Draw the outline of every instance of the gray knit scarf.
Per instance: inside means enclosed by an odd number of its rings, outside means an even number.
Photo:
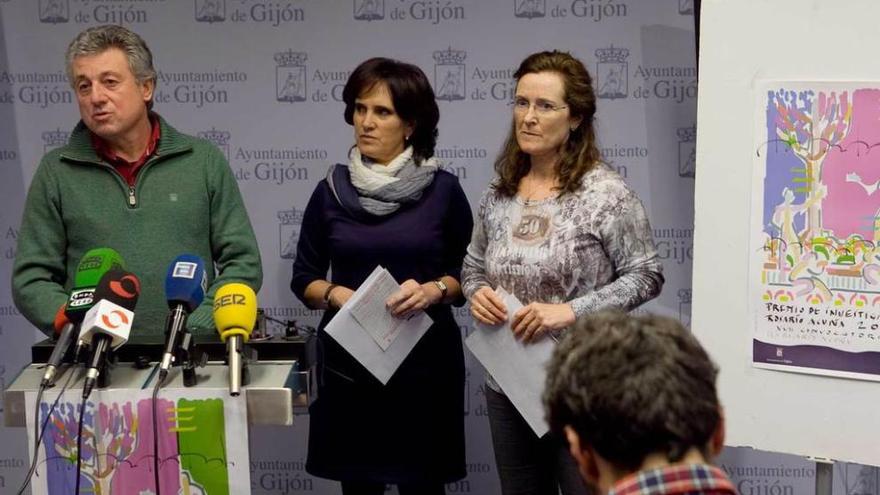
[[[363,172],[365,168],[371,165],[369,159],[363,158],[363,163],[352,163],[362,157],[355,147],[350,154],[349,171],[352,175],[352,182],[358,194],[360,204],[368,212],[377,216],[385,216],[398,210],[401,205],[418,201],[421,197],[423,190],[432,183],[435,174],[440,167],[439,161],[432,157],[417,164],[412,157],[412,151],[409,147],[399,158],[403,158],[405,162],[393,176],[397,180],[378,187],[369,189],[362,186],[363,181],[354,176]]]

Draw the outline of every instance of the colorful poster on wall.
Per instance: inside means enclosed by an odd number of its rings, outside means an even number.
[[[157,402],[159,481],[162,493],[185,495],[226,495],[250,492],[249,451],[244,396],[230,398],[225,390],[162,389]],[[81,446],[80,492],[106,495],[119,494],[155,495],[155,489],[152,390],[95,390],[85,408]],[[77,472],[77,436],[80,407],[80,390],[72,390],[65,393],[52,412],[40,445],[37,467],[31,484],[34,495],[68,495],[75,492]],[[35,393],[27,395],[29,444],[33,448],[33,424]],[[48,397],[40,405],[41,423],[50,410],[55,397]]]
[[[880,194],[880,83],[768,82],[759,84],[752,208],[750,295],[754,322],[753,345],[753,364],[758,367],[880,381]]]

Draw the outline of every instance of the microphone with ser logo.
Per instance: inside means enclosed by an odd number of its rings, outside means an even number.
[[[242,367],[242,345],[247,342],[254,327],[256,319],[257,308],[256,293],[248,286],[241,283],[228,283],[217,289],[214,297],[213,312],[216,327],[223,341],[227,343],[230,395],[235,396],[240,395]]]

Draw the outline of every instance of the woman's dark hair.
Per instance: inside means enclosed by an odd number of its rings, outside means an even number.
[[[607,310],[582,317],[567,332],[555,350],[547,369],[547,380],[543,397],[547,419],[553,431],[562,434],[565,426],[571,426],[581,439],[620,471],[636,471],[650,454],[663,453],[673,462],[679,462],[691,448],[696,448],[708,459],[711,453],[710,445],[722,419],[716,386],[717,368],[694,335],[675,319],[650,314],[634,316],[615,310]]]
[[[348,124],[353,125],[353,116],[355,109],[355,100],[381,82],[386,84],[390,93],[394,109],[401,119],[414,127],[408,143],[413,146],[413,156],[417,164],[433,156],[438,133],[439,109],[437,105],[433,89],[423,71],[414,65],[387,58],[376,57],[362,62],[351,74],[343,90],[343,100],[345,104],[344,118]]]
[[[535,53],[525,59],[514,74],[514,78],[518,81],[526,74],[548,72],[559,74],[564,82],[564,100],[572,117],[581,119],[580,124],[570,133],[567,141],[560,151],[561,157],[557,172],[562,193],[577,191],[584,174],[594,167],[601,159],[596,143],[594,120],[596,109],[596,99],[592,85],[592,78],[582,62],[568,53],[554,50]],[[521,150],[516,139],[516,131],[514,122],[501,152],[495,162],[495,169],[498,177],[493,186],[501,195],[511,197],[515,195],[520,181],[530,170],[530,157]]]

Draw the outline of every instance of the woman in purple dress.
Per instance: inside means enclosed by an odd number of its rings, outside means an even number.
[[[439,112],[432,88],[423,72],[415,66],[381,57],[364,61],[351,75],[344,88],[345,120],[354,127],[355,144],[350,151],[348,165],[334,165],[314,191],[306,208],[291,283],[292,292],[309,307],[326,309],[319,328],[318,397],[311,408],[307,472],[317,476],[341,481],[343,495],[384,494],[385,484],[397,484],[400,494],[445,494],[444,484],[464,478],[464,369],[461,336],[449,305],[464,303],[459,281],[461,266],[473,225],[470,207],[456,177],[442,169],[434,156]],[[401,318],[423,309],[435,322],[384,386],[322,329],[378,264],[386,268],[402,286],[386,303],[388,311]]]

